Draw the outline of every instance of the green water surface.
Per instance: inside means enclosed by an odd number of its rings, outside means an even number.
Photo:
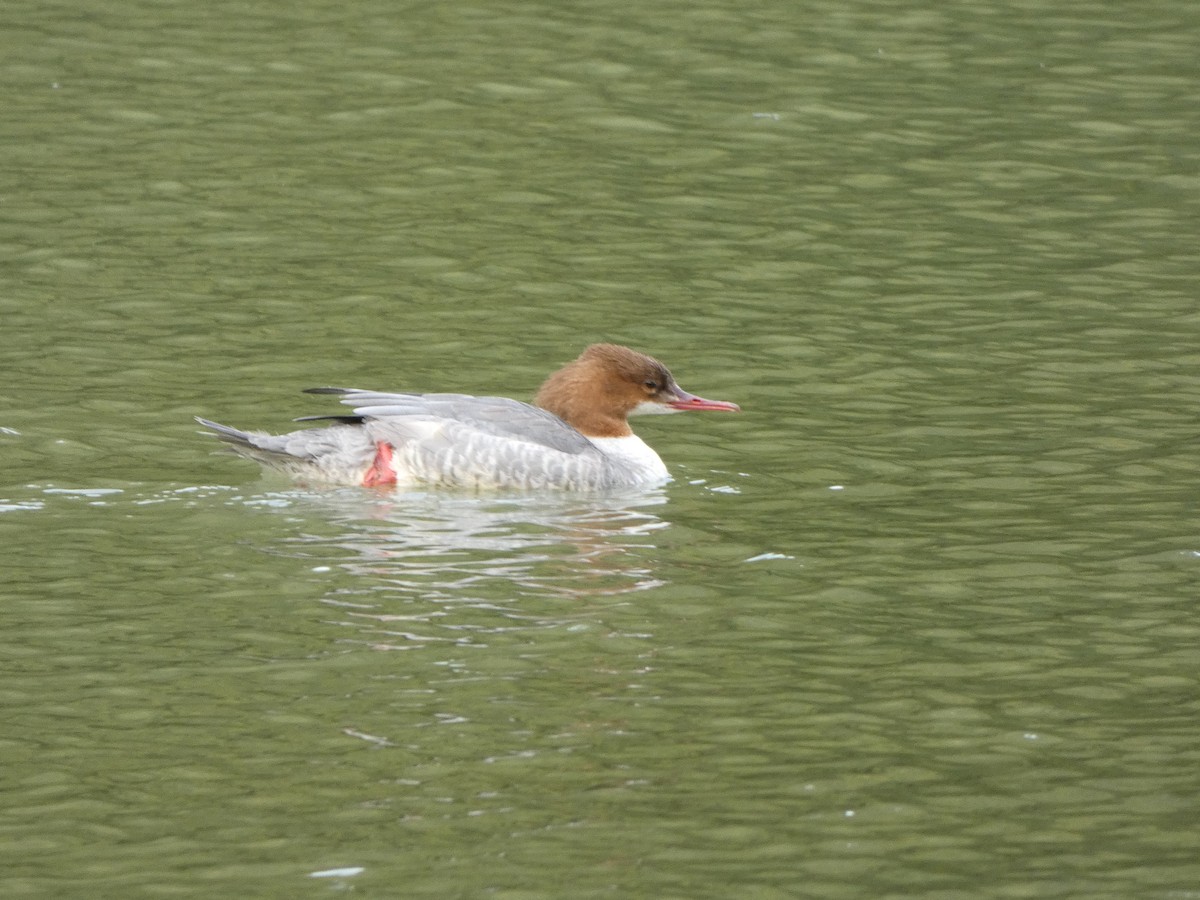
[[[1200,665],[1197,410],[1200,406],[1200,105],[1196,104],[1200,10],[1193,2],[729,2],[412,4],[394,1],[11,3],[0,17],[0,331],[0,895],[22,897],[742,898],[1200,898]],[[664,359],[687,390],[742,404],[742,416],[651,417],[636,425],[676,476],[662,490],[597,498],[304,489],[261,476],[251,463],[215,453],[190,416],[276,430],[329,406],[297,392],[316,384],[530,396],[548,372],[597,339],[624,342]]]

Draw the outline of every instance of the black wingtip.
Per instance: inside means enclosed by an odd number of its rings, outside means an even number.
[[[313,415],[294,418],[293,421],[297,422],[320,421],[330,421],[345,424],[357,425],[361,424],[365,421],[365,417],[353,415],[341,415],[334,414],[330,415]]]

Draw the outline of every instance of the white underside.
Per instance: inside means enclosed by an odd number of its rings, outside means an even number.
[[[496,487],[590,489],[604,486],[658,484],[669,480],[668,471],[657,453],[636,435],[618,438],[588,438],[611,462],[618,475],[614,479],[612,470],[600,470],[584,456],[572,457],[547,449],[542,460],[534,461],[528,458],[529,445],[523,442],[491,441],[481,448],[461,448],[464,452],[439,456],[432,468],[422,456],[419,445],[412,443],[398,447],[391,461],[397,487],[437,483],[470,487]],[[525,454],[527,458],[519,460],[506,459],[506,455],[515,451]]]
[[[630,483],[642,483],[666,481],[669,477],[668,471],[658,454],[635,434],[623,437],[613,438],[588,438],[592,442],[622,470],[630,473]]]

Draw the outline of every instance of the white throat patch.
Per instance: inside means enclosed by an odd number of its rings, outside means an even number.
[[[626,414],[632,416],[636,415],[659,414],[674,414],[682,411],[657,402],[647,401],[642,401]]]

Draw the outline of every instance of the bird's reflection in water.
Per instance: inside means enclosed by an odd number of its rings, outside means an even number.
[[[316,572],[328,569],[336,576],[324,602],[346,616],[339,624],[357,627],[359,639],[378,649],[411,649],[434,642],[478,643],[487,636],[515,630],[568,627],[595,617],[595,606],[621,602],[614,597],[663,585],[652,566],[653,535],[670,525],[653,511],[666,503],[665,493],[657,490],[600,495],[459,495],[431,492],[396,492],[377,496],[358,490],[294,491],[259,496],[257,502],[302,514],[309,527],[316,520],[335,527],[333,532],[292,537],[277,551],[308,560]]]

